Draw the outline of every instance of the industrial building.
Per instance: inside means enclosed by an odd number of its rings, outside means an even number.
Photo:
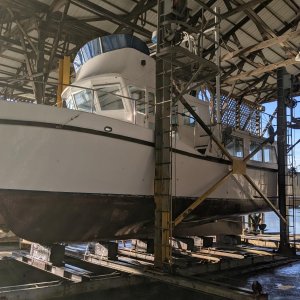
[[[300,238],[300,109],[300,0],[8,0],[0,0],[0,299],[167,299],[300,299],[300,265],[299,260]]]

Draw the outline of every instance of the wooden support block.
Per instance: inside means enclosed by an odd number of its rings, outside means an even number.
[[[49,263],[49,262],[56,266],[63,266],[64,262],[65,246],[60,244],[56,244],[49,246],[44,246],[36,243],[32,243],[31,246],[30,250],[30,254],[33,258]]]
[[[232,235],[217,235],[216,237],[216,241],[217,245],[240,245],[241,243],[241,238],[240,236]]]
[[[213,247],[213,237],[209,237],[203,236],[202,238],[201,236],[202,242],[202,247],[206,248],[210,248]]]
[[[105,242],[97,243],[94,245],[94,254],[102,258],[102,259],[117,260],[118,250],[118,243],[109,241]]]

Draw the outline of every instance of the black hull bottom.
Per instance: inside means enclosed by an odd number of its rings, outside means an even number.
[[[112,195],[56,192],[31,191],[21,190],[8,190],[0,189],[0,204],[1,214],[7,226],[18,236],[25,239],[43,244],[48,244],[58,242],[75,242],[94,241],[110,239],[151,238],[154,233],[154,211],[155,207],[153,197],[145,196]],[[185,222],[177,226],[173,234],[197,235],[197,226],[220,219],[256,211],[270,210],[262,199],[207,199],[190,215]],[[174,217],[183,211],[195,199],[182,197],[173,199]],[[207,232],[207,235],[215,233]],[[199,235],[204,234],[199,231]]]

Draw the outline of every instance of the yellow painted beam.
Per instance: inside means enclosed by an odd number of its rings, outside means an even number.
[[[69,85],[70,85],[70,64],[71,64],[70,60],[70,56],[64,56],[64,58],[63,59],[59,59],[59,75],[57,91],[57,107],[63,107],[63,105],[61,95],[64,89]]]
[[[155,216],[156,220],[155,225],[156,234],[155,239],[156,243],[153,245],[155,246],[154,250],[154,254],[155,258],[154,263],[156,268],[163,268],[165,264],[165,266],[172,264],[172,252],[171,239],[172,235],[171,216],[171,212],[169,207],[170,203],[167,203],[165,198],[157,196],[155,200],[156,206]]]
[[[57,102],[56,100],[57,107],[62,107],[62,100],[61,96],[62,92],[63,74],[63,59],[59,59],[59,70],[58,74],[59,76],[58,80],[57,93]]]
[[[70,56],[64,56],[63,63],[63,91],[70,83],[70,67],[71,63],[70,60]]]
[[[231,169],[231,171],[221,178],[212,186],[203,194],[198,198],[183,212],[174,220],[174,226],[176,226],[183,221],[186,216],[187,216],[197,207],[214,191],[227,179],[229,178],[233,171]]]

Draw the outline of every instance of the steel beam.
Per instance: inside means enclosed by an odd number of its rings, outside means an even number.
[[[198,0],[194,0],[202,7],[204,7],[202,8],[208,11],[215,16],[219,16],[219,13],[214,11],[212,8],[205,3],[203,2],[205,1]]]
[[[63,21],[67,14],[70,6],[70,1],[65,1],[63,13],[61,14],[60,19],[58,24],[56,34],[53,43],[52,48],[49,59],[47,67],[45,74],[45,81],[47,82],[51,67],[52,67],[55,55],[57,51],[58,45],[61,38],[61,36]]]
[[[27,33],[19,22],[18,20],[14,20],[14,21],[16,24],[18,28],[22,33],[25,38],[26,36],[26,38],[32,49],[34,51],[36,55],[38,54],[37,49],[36,47]],[[9,8],[7,8],[7,10],[13,19],[14,18],[15,18],[13,11]]]
[[[253,0],[246,3],[240,5],[233,9],[228,11],[228,12],[221,14],[220,17],[221,19],[225,19],[237,13],[245,10],[254,6],[258,4],[260,4],[268,0]]]
[[[173,223],[174,226],[176,226],[180,223],[197,207],[213,192],[232,175],[232,171],[231,171],[225,175],[221,178],[214,184],[204,193],[198,198],[186,209],[178,216],[176,218]]]
[[[232,83],[238,80],[242,80],[250,77],[260,75],[267,72],[270,72],[278,68],[296,64],[300,64],[300,62],[296,61],[295,58],[291,58],[277,63],[269,64],[269,65],[258,68],[255,69],[247,72],[244,72],[238,75],[230,77],[224,80],[225,83]]]
[[[136,5],[130,13],[124,18],[128,21],[135,20],[135,24],[136,24],[139,16],[144,13],[151,9],[157,5],[157,0],[152,0],[144,1],[146,0],[142,1],[141,1],[138,3]],[[120,24],[117,29],[113,32],[116,33],[120,32],[123,28],[122,24],[121,26]]]
[[[88,0],[72,0],[72,3],[76,4],[90,12],[95,13],[93,14],[104,16],[113,23],[121,25],[132,29],[139,34],[140,34],[150,39],[152,35],[153,34],[149,31],[140,26],[134,24],[129,21],[123,19],[119,16]]]
[[[287,199],[286,191],[287,155],[287,127],[286,106],[286,102],[288,91],[289,93],[288,78],[289,74],[287,73],[285,68],[279,68],[277,71],[277,125],[278,137],[277,141],[278,161],[278,191],[279,209],[281,214],[286,218],[287,212],[287,205],[286,201]],[[279,248],[281,252],[286,252],[289,248],[289,227],[287,223],[280,220],[280,246]]]
[[[247,56],[251,53],[256,51],[271,47],[271,46],[296,38],[300,36],[300,30],[296,30],[298,31],[292,31],[277,37],[271,38],[255,44],[254,45],[225,54],[221,59],[222,61],[226,61],[234,58],[242,54],[246,56]]]
[[[215,54],[216,65],[220,71],[218,73],[216,77],[216,96],[215,94],[216,100],[216,120],[218,128],[219,130],[221,126],[221,72],[221,62],[220,58],[221,54],[220,39],[220,20],[219,16],[220,12],[220,8],[216,7],[215,10],[216,15],[215,16],[215,24],[216,22],[214,33],[215,41],[215,45],[216,49]]]
[[[38,33],[38,40],[37,47],[38,51],[36,55],[35,66],[36,72],[38,75],[36,78],[35,86],[36,88],[36,98],[38,103],[44,103],[45,99],[45,90],[48,77],[44,78],[47,73],[45,69],[45,42],[47,37],[44,31],[44,29],[43,31],[39,25],[37,29]]]
[[[236,24],[228,31],[224,34],[222,36],[222,40],[225,42],[227,42],[232,35],[234,33],[243,26],[250,20],[249,16],[246,16],[240,21]],[[254,11],[257,14],[271,2],[273,0],[268,0],[258,5],[259,6],[254,9]],[[208,48],[208,49],[204,51],[204,57],[209,54],[209,53],[214,52],[214,45],[213,45]]]
[[[172,234],[172,228],[171,224],[172,220],[172,154],[171,150],[172,144],[172,126],[171,122],[172,114],[172,96],[171,92],[172,80],[172,64],[160,57],[160,52],[170,43],[165,43],[164,34],[165,36],[165,29],[163,23],[165,21],[164,6],[165,0],[158,0],[157,45],[156,74],[156,102],[155,125],[155,174],[154,189],[155,211],[155,228],[154,251],[154,263],[156,267],[162,269],[169,266],[172,260],[172,251],[170,241]]]
[[[181,96],[179,97],[177,96],[183,105],[199,124],[204,130],[212,139],[216,144],[225,156],[231,161],[233,160],[232,156],[231,155],[228,151],[222,144],[217,137],[214,136],[214,135],[208,126],[203,121],[189,104],[185,99],[185,98]]]

